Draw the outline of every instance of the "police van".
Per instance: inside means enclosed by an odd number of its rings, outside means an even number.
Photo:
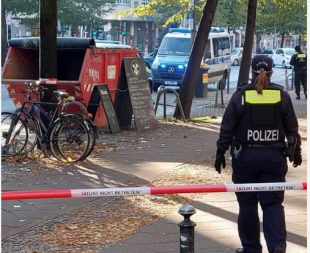
[[[155,59],[152,65],[153,81],[153,90],[156,91],[160,85],[163,85],[171,88],[180,89],[187,64],[188,64],[191,47],[191,35],[190,30],[181,28],[173,28],[164,36]],[[212,27],[210,31],[207,45],[203,55],[202,63],[206,63],[209,69],[208,74],[208,84],[217,82],[222,77],[225,72],[230,72],[231,64],[231,58],[230,35],[222,28],[218,28]]]

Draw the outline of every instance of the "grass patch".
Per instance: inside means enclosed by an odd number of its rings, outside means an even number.
[[[199,123],[209,122],[213,120],[214,119],[218,118],[214,116],[208,116],[206,117],[202,117],[192,118],[188,120],[188,122]]]
[[[205,117],[201,117],[191,118],[186,121],[189,123],[202,123],[211,122],[212,120],[218,118],[215,116],[207,116]],[[182,119],[177,119],[174,117],[169,117],[165,118],[161,118],[157,120],[160,122],[167,122],[180,123],[184,123]]]
[[[169,122],[180,123],[184,123],[182,119],[177,119],[174,117],[169,117],[165,118],[161,118],[157,120],[160,122]]]

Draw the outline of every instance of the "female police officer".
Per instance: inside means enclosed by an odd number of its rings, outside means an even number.
[[[298,123],[289,94],[283,90],[282,86],[269,82],[272,74],[272,59],[263,55],[254,57],[252,64],[252,83],[240,86],[231,99],[222,120],[219,139],[217,143],[217,151],[215,165],[216,170],[221,174],[221,167],[225,168],[226,164],[224,154],[231,144],[232,166],[232,179],[234,183],[257,183],[284,182],[288,167],[285,155],[285,137],[295,141],[296,147],[290,159],[295,167],[301,164],[301,142],[298,130]],[[258,213],[258,202],[260,203],[263,213],[263,229],[269,253],[284,253],[286,249],[286,234],[284,210],[282,203],[284,199],[284,191],[276,191],[272,192],[240,192],[236,194],[239,205],[238,228],[239,235],[243,248],[236,252],[253,253],[262,253],[262,247],[260,241],[260,225]]]

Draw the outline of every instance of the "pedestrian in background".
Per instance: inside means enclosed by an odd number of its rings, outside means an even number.
[[[272,59],[263,55],[258,55],[252,61],[252,83],[241,85],[233,95],[226,109],[221,125],[219,138],[217,145],[216,161],[214,165],[216,170],[221,174],[221,167],[226,167],[225,153],[231,145],[232,165],[232,179],[235,184],[254,183],[285,182],[285,178],[288,168],[285,152],[289,153],[294,168],[302,164],[301,152],[301,140],[298,131],[298,123],[289,94],[279,85],[269,82],[272,74]],[[269,253],[284,253],[286,249],[286,233],[284,207],[282,205],[284,198],[284,191],[272,191],[268,192],[236,192],[239,207],[238,224],[238,231],[243,248],[237,249],[236,252],[251,253],[262,253],[262,246],[260,242],[260,223],[258,213],[258,202],[263,210],[263,230]],[[293,141],[288,150],[286,147],[285,138]]]
[[[295,48],[296,53],[293,55],[290,61],[290,66],[291,64],[294,68],[295,74],[295,80],[294,78],[295,86],[295,91],[297,96],[296,99],[300,99],[300,87],[302,84],[304,91],[305,97],[307,100],[307,57],[305,53],[301,51],[301,49],[299,45],[298,44]]]

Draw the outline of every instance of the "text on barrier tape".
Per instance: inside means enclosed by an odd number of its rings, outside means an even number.
[[[169,194],[192,193],[222,192],[249,192],[272,191],[297,190],[307,190],[307,182],[284,182],[282,183],[274,183],[230,184],[208,185],[193,185],[171,186],[134,187],[118,188],[85,189],[50,190],[34,191],[16,191],[2,192],[1,197],[2,200],[31,199],[61,198],[70,198],[93,197],[116,196],[150,195]]]

